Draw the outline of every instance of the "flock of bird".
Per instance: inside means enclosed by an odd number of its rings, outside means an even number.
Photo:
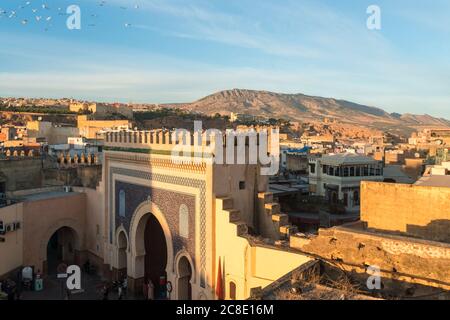
[[[37,9],[32,3],[34,1],[27,1],[21,5],[15,10],[5,10],[0,8],[0,18],[15,19],[20,20],[21,25],[27,25],[30,21],[27,19],[20,19],[21,13],[25,11],[27,8],[31,8],[34,18],[38,23],[42,21],[47,23],[44,30],[48,31],[51,26],[52,16],[52,12],[54,16],[55,15],[54,11],[45,3],[40,4]],[[68,15],[65,9],[58,7],[56,11],[57,11],[57,15],[61,16]],[[102,0],[96,4],[100,7],[105,7],[108,1]],[[124,27],[127,28],[131,27],[133,25],[130,23],[124,23]],[[90,18],[96,18],[99,16],[93,13],[94,14],[90,14]],[[97,25],[93,23],[89,23],[87,27],[94,27]],[[132,8],[136,9],[140,9],[140,6],[136,4]],[[121,5],[120,9],[125,10],[129,8]]]

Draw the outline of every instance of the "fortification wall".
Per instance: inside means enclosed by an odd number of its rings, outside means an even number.
[[[450,188],[442,187],[434,187],[384,183],[368,182],[362,182],[361,187],[361,220],[367,223],[367,228],[391,232],[396,232],[406,235],[425,239],[450,243]]]

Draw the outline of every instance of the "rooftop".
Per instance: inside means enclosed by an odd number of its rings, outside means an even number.
[[[334,165],[334,166],[346,164],[374,164],[379,162],[368,156],[352,153],[338,153],[340,154],[335,154],[323,155],[321,159],[321,163],[328,165]]]
[[[450,187],[450,175],[433,175],[431,176],[425,176],[419,179],[414,185],[421,186],[444,187]]]

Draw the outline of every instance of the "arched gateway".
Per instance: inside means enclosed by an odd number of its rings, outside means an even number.
[[[173,281],[173,247],[172,236],[167,222],[164,216],[156,205],[149,201],[147,201],[138,206],[132,218],[130,228],[131,250],[130,269],[128,273],[130,289],[135,292],[139,293],[142,288],[144,283],[151,281],[155,289],[155,298],[161,297],[161,293],[166,291],[159,286],[161,279]]]

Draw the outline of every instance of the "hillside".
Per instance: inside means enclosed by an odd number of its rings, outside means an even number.
[[[225,114],[236,113],[243,113],[268,117],[288,119],[294,121],[322,121],[325,117],[349,124],[360,125],[386,130],[409,128],[426,125],[435,126],[450,126],[450,121],[433,117],[428,115],[396,114],[390,114],[382,109],[338,99],[309,96],[302,94],[285,94],[263,91],[234,89],[219,92],[208,96],[192,103],[183,104],[182,108],[187,110],[205,113],[211,115],[217,113]]]

